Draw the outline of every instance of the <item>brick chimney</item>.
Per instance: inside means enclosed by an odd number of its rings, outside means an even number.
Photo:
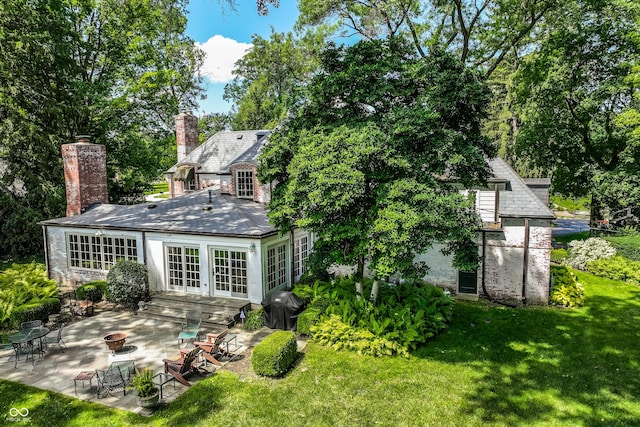
[[[198,119],[188,110],[181,111],[175,118],[176,129],[177,159],[178,163],[182,162],[186,156],[194,150],[198,145]]]
[[[108,204],[106,162],[106,148],[102,145],[89,143],[89,136],[78,136],[75,143],[62,145],[62,153],[66,186],[67,209],[65,214],[69,217],[81,214],[88,207],[95,204]]]

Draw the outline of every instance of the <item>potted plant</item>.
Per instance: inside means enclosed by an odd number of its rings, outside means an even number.
[[[154,371],[147,368],[145,368],[140,371],[137,370],[132,379],[130,388],[136,391],[138,397],[137,401],[138,405],[144,408],[150,408],[156,405],[159,399],[159,389],[154,382]]]

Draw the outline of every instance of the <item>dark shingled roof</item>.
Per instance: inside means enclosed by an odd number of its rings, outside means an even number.
[[[493,172],[493,177],[504,179],[508,181],[507,191],[500,191],[500,198],[499,215],[502,217],[525,218],[555,219],[555,216],[549,207],[544,204],[533,192],[524,181],[503,159],[496,157],[488,162]]]
[[[219,131],[185,157],[182,162],[171,167],[166,173],[172,174],[176,172],[178,166],[184,164],[198,166],[198,173],[209,173],[213,174],[228,173],[230,164],[237,162],[239,157],[248,152],[255,152],[254,146],[257,144],[259,139],[264,140],[263,135],[270,131],[265,130],[248,130],[244,131]]]
[[[250,200],[240,199],[214,191],[209,204],[209,191],[205,189],[182,196],[150,203],[135,205],[99,205],[80,215],[43,221],[39,223],[46,226],[53,225],[58,226],[150,231],[217,236],[246,237],[264,237],[277,233],[276,229],[269,223],[265,206]]]

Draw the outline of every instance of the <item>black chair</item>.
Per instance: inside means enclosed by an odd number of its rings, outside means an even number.
[[[33,344],[30,340],[26,342],[18,343],[12,343],[13,348],[15,353],[15,361],[14,368],[17,368],[17,363],[19,360],[21,354],[26,356],[25,362],[29,359],[29,355],[31,355],[32,365],[35,363],[34,358],[34,353],[35,349]]]
[[[58,330],[48,334],[48,335],[43,338],[43,343],[45,348],[50,344],[57,344],[64,354],[64,352],[66,347],[66,343],[62,340],[62,331],[65,325],[64,323],[60,325]]]
[[[23,322],[21,323],[20,330],[26,330],[31,329],[38,328],[43,326],[43,322],[40,320],[33,320],[35,321],[31,321]]]
[[[98,383],[97,394],[99,398],[107,397],[111,392],[121,388],[125,396],[126,394],[126,384],[120,369],[117,367],[116,367],[105,370],[96,370],[96,375],[98,379]],[[105,393],[102,396],[101,393]]]

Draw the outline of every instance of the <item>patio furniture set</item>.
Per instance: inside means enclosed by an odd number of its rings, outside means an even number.
[[[15,363],[14,368],[16,368],[21,356],[25,356],[25,361],[28,361],[31,357],[32,365],[35,364],[35,356],[43,357],[46,353],[49,345],[56,344],[63,353],[66,347],[62,337],[62,332],[65,325],[63,324],[58,325],[58,329],[53,331],[43,325],[43,321],[38,320],[21,323],[20,330],[8,336],[15,355]]]

